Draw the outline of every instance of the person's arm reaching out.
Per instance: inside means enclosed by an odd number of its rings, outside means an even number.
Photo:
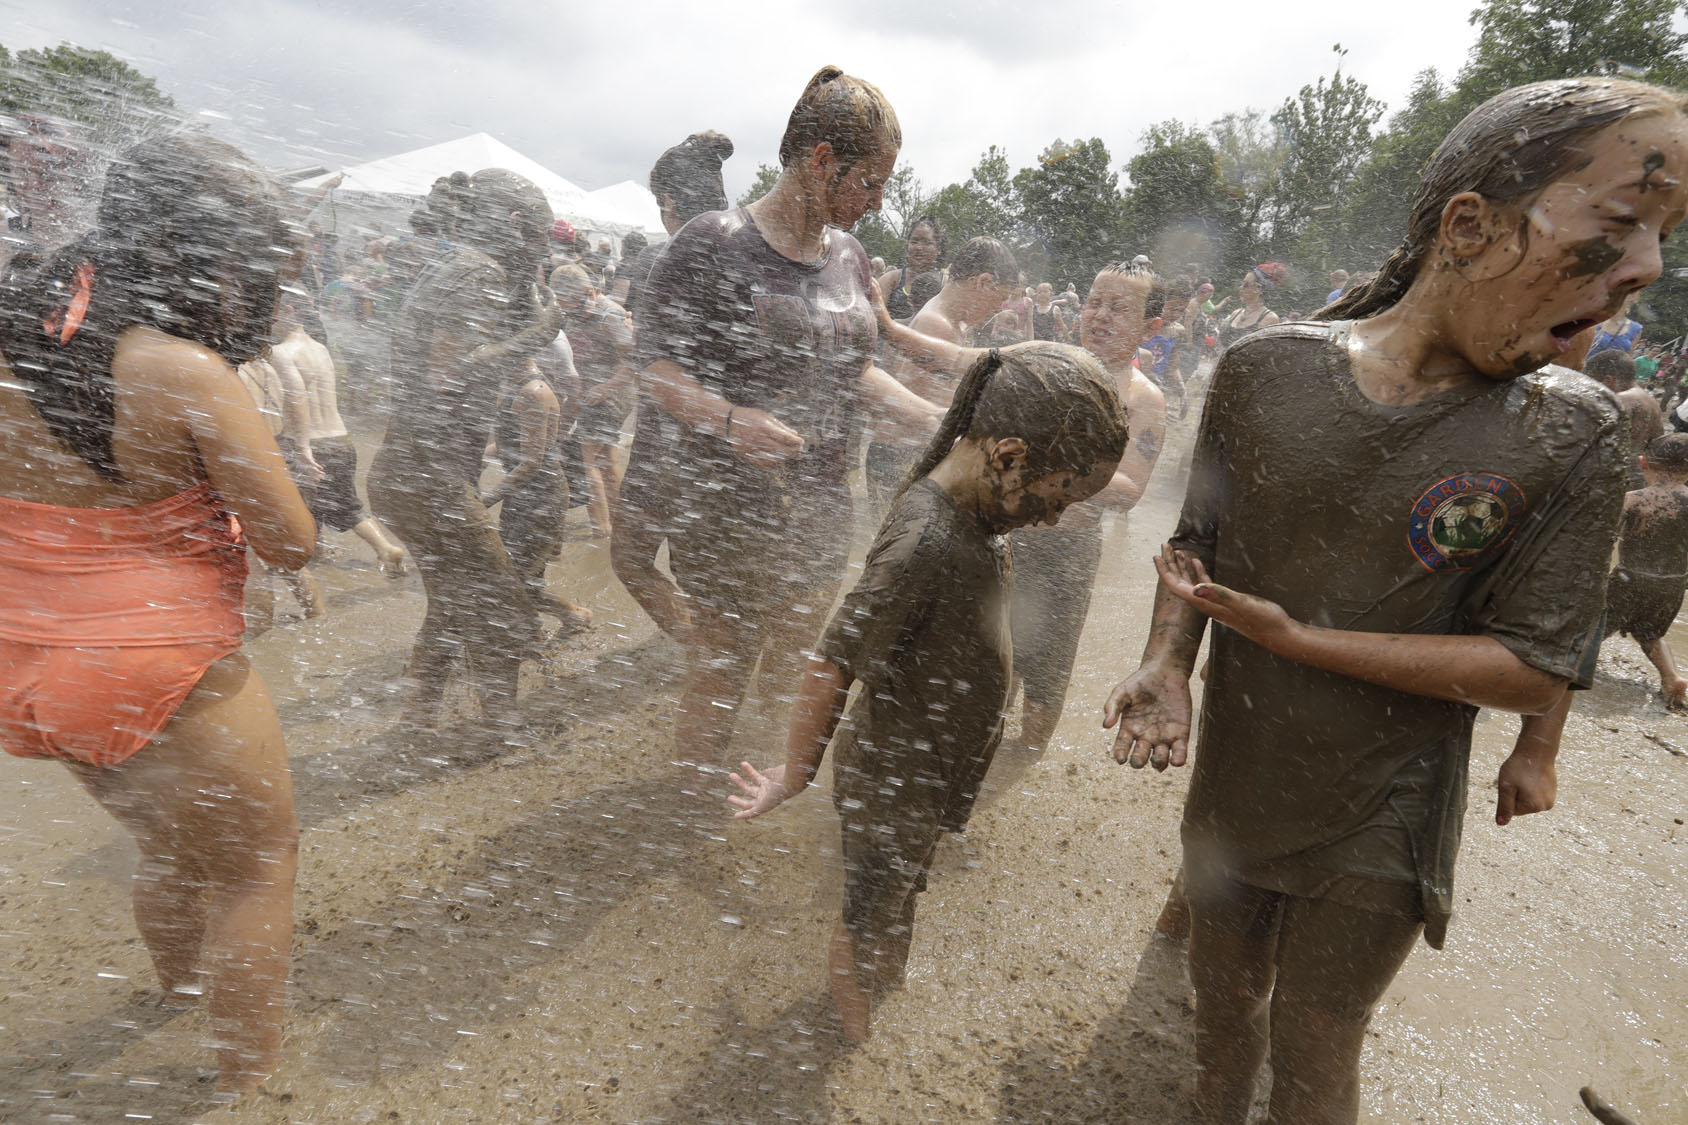
[[[788,734],[785,762],[763,773],[748,762],[740,763],[745,775],[735,772],[730,775],[742,794],[727,797],[737,819],[748,819],[769,811],[811,784],[845,707],[852,680],[834,664],[818,656],[811,656],[794,704]]]

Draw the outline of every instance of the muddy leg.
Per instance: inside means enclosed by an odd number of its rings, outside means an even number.
[[[241,1094],[257,1089],[279,1062],[298,834],[281,728],[261,679],[237,653],[213,665],[158,739],[124,765],[103,770],[77,769],[80,777],[103,806],[127,826],[139,826],[144,870],[201,884],[149,890],[142,897],[147,918],[137,917],[163,982],[173,990],[190,990],[195,973],[208,981],[210,1017],[217,1037],[221,1092]],[[174,903],[188,912],[176,925],[161,924],[153,914]]]
[[[731,738],[760,646],[762,632],[755,626],[717,616],[698,618],[688,645],[688,674],[674,723],[678,758],[708,767],[726,763]]]
[[[1268,1010],[1274,975],[1275,931],[1261,936],[1238,935],[1220,930],[1205,919],[1203,910],[1193,910],[1190,944],[1190,974],[1196,992],[1197,1118],[1208,1125],[1245,1125],[1252,1102],[1255,1078],[1267,1052]]]
[[[863,980],[864,973],[857,963],[853,939],[841,919],[829,944],[828,971],[830,993],[846,1039],[852,1043],[864,1042],[869,1033],[872,1003],[871,987]]]
[[[1279,936],[1279,967],[1270,1012],[1272,1089],[1268,1122],[1286,1125],[1353,1125],[1359,1114],[1359,1059],[1371,1013],[1416,941],[1422,927],[1417,922],[1314,900],[1290,899],[1286,906]]]
[[[617,578],[639,605],[665,634],[678,640],[685,640],[692,626],[692,614],[689,603],[675,582],[658,568],[655,560],[663,538],[639,507],[624,503],[615,512],[611,541],[611,564]]]
[[[1684,679],[1677,670],[1672,653],[1667,641],[1662,637],[1643,648],[1645,653],[1660,675],[1661,687],[1667,707],[1672,710],[1682,710],[1688,707],[1688,679]]]

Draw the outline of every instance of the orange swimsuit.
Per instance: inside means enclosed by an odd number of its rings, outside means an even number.
[[[209,666],[240,647],[243,632],[242,597],[247,570],[240,530],[207,482],[166,499],[137,507],[112,509],[68,508],[0,498],[0,746],[21,757],[64,757],[101,767],[122,764],[162,730]]]

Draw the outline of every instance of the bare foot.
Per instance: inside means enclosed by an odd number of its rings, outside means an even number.
[[[382,555],[379,561],[381,571],[388,579],[398,579],[403,577],[407,572],[405,564],[405,554],[403,550],[398,550],[390,554]]]
[[[1682,712],[1688,710],[1688,679],[1678,677],[1673,684],[1663,686],[1664,699],[1667,710]]]
[[[558,607],[559,628],[553,637],[554,641],[568,638],[591,629],[593,622],[593,615],[590,609],[570,602],[560,601]]]

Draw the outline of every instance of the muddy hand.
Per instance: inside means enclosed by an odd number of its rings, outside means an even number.
[[[1513,753],[1503,764],[1499,772],[1496,823],[1501,826],[1507,825],[1513,817],[1550,810],[1554,806],[1556,795],[1556,771],[1552,761],[1538,761],[1528,756]]]
[[[1211,581],[1202,562],[1192,555],[1171,549],[1170,544],[1163,544],[1160,554],[1152,560],[1162,582],[1173,595],[1199,610],[1213,620],[1268,648],[1268,639],[1287,630],[1293,622],[1279,605],[1265,599],[1242,593]]]
[[[746,777],[732,771],[730,778],[743,795],[728,795],[728,803],[736,810],[733,815],[739,819],[753,818],[776,807],[790,796],[783,782],[785,768],[784,763],[763,773],[748,762],[740,762]]]
[[[1158,772],[1172,766],[1183,766],[1187,759],[1187,743],[1191,725],[1192,704],[1187,678],[1146,666],[1114,688],[1105,705],[1103,728],[1119,727],[1113,750],[1114,761],[1139,769],[1151,764]]]
[[[727,440],[735,454],[759,468],[772,469],[803,451],[805,443],[801,435],[767,412],[749,407],[738,407],[733,410]]]

